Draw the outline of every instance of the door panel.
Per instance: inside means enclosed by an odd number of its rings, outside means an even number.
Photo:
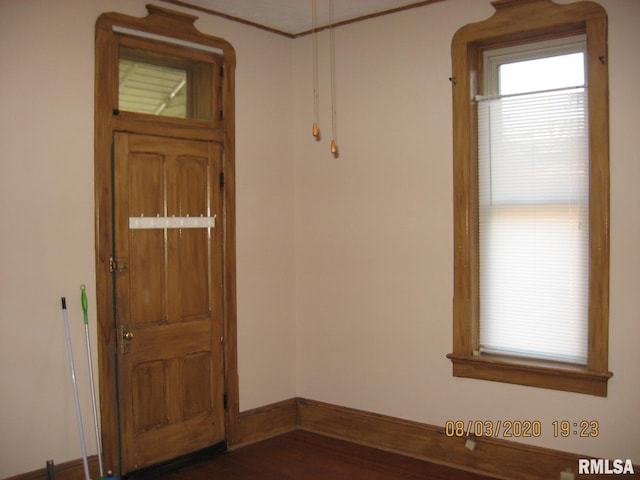
[[[167,425],[168,417],[166,399],[163,390],[166,383],[165,372],[165,362],[159,361],[139,363],[133,369],[131,376],[132,380],[133,400],[133,405],[144,405],[145,408],[136,409],[133,416],[133,429],[136,434]]]
[[[129,228],[130,217],[211,217],[220,215],[219,177],[222,151],[218,143],[118,133],[115,138],[114,165],[115,257],[128,259],[128,268],[118,272],[115,280],[118,341],[119,405],[123,472],[133,471],[211,446],[225,440],[223,395],[224,391],[222,285],[222,246],[220,229],[213,227],[181,228]]]
[[[208,232],[204,229],[184,229],[170,233],[177,236],[177,251],[175,268],[179,271],[175,278],[181,281],[172,286],[176,294],[176,315],[183,320],[203,318],[209,315],[209,310],[212,300],[207,286],[210,282],[207,258],[211,253],[208,248]],[[176,216],[205,217],[210,216],[208,209],[202,208],[208,205],[207,200],[211,186],[207,181],[210,176],[208,163],[205,158],[185,155],[180,155],[177,159],[174,175],[174,197],[175,201],[170,207],[171,212],[175,212]]]
[[[211,303],[207,286],[209,282],[207,264],[208,251],[202,247],[208,244],[207,232],[199,229],[184,229],[178,241],[178,249],[177,262],[178,278],[183,279],[175,286],[177,315],[182,321],[195,320],[208,317]]]
[[[130,230],[129,255],[130,290],[136,293],[139,301],[130,303],[131,313],[127,323],[132,325],[146,323],[161,322],[164,316],[163,307],[166,288],[164,270],[164,231],[151,229],[147,230]],[[140,216],[151,217],[164,212],[164,191],[165,163],[163,155],[134,150],[130,152],[122,152],[122,155],[127,156],[127,165],[123,163],[122,168],[128,169],[129,181],[125,191],[124,177],[122,183],[122,192],[116,187],[116,194],[123,196],[116,199],[117,205],[121,203],[123,208],[128,204],[128,212],[123,211],[122,225],[118,222],[115,233],[125,235],[124,228],[129,216]],[[117,174],[127,175],[125,171],[118,169]]]
[[[182,400],[182,418],[189,418],[203,413],[212,408],[210,395],[211,385],[210,379],[211,377],[210,367],[211,363],[211,356],[209,352],[198,352],[185,356],[182,362],[183,379]],[[196,374],[203,371],[202,375]]]

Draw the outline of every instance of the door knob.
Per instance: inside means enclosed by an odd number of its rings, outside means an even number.
[[[131,341],[134,337],[134,334],[129,325],[121,325],[121,336],[122,340],[121,345],[121,351],[124,355],[130,353],[130,345]]]

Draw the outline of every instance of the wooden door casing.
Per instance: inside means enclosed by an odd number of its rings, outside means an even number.
[[[239,388],[237,350],[237,308],[235,198],[235,77],[236,55],[233,46],[224,39],[201,32],[195,27],[196,16],[149,4],[145,17],[137,17],[115,12],[103,13],[97,18],[95,32],[95,139],[94,173],[95,189],[95,246],[98,376],[100,387],[100,418],[104,465],[120,478],[124,472],[121,453],[126,449],[121,440],[118,376],[120,332],[116,330],[115,320],[116,316],[115,280],[122,272],[113,272],[112,257],[114,253],[115,223],[113,181],[113,140],[117,132],[125,132],[215,142],[222,147],[223,155],[221,170],[224,176],[222,192],[222,213],[216,221],[216,231],[222,235],[224,335],[224,386],[226,441],[228,445],[236,445],[242,442],[239,418]],[[209,121],[177,118],[162,118],[119,111],[119,53],[125,37],[136,37],[138,44],[145,38],[143,50],[190,59],[202,59],[202,51],[210,52],[211,62],[221,67],[217,85],[220,92],[215,114]],[[191,47],[180,47],[186,43]],[[126,29],[126,34],[119,29]]]
[[[128,266],[115,274],[116,317],[122,468],[123,472],[130,472],[225,441],[224,384],[222,270],[222,237],[220,228],[129,228],[130,217],[221,217],[221,205],[219,180],[223,147],[217,142],[179,139],[116,132],[114,151],[114,258],[125,258]],[[133,336],[129,341],[123,337],[126,332]]]

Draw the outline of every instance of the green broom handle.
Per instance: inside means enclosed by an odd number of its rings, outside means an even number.
[[[83,283],[80,288],[81,288],[81,302],[84,315],[84,324],[88,326],[88,304],[86,292],[86,287]]]
[[[94,422],[97,448],[98,452],[98,458],[100,478],[101,480],[105,478],[103,473],[102,454],[102,448],[99,431],[99,427],[95,392],[92,365],[88,325],[88,304],[86,292],[86,287],[83,283],[80,287],[81,289],[81,302],[84,315],[85,333],[89,366],[90,383],[93,406]]]

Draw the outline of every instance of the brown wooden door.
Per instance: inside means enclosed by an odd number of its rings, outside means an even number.
[[[222,286],[222,229],[214,226],[189,228],[163,227],[169,219],[201,218],[206,224],[215,216],[220,225],[221,209],[219,178],[223,148],[218,143],[122,133],[116,133],[114,153],[114,257],[117,261],[115,278],[118,375],[122,473],[130,472],[225,441]]]

